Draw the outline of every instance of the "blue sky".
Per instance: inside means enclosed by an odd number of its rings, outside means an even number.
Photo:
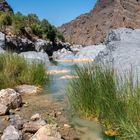
[[[85,13],[91,10],[93,7],[96,1],[97,0],[7,0],[7,2],[11,5],[15,12],[18,11],[19,11],[24,14],[32,13],[36,13],[39,17],[41,19],[45,18],[49,20],[50,23],[56,26],[60,26],[60,25],[69,21],[70,21],[75,18],[81,14]]]

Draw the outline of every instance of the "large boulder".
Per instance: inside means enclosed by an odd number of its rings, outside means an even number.
[[[73,62],[82,61],[93,61],[95,59],[99,52],[100,52],[105,49],[106,46],[102,44],[98,45],[95,45],[83,47],[79,45],[74,45],[74,48],[70,47],[72,49],[70,50],[64,48],[53,53],[53,56],[52,56],[54,60],[59,61],[75,61]]]
[[[21,106],[22,102],[22,100],[21,95],[14,90],[9,88],[8,89],[4,89],[0,91],[0,104],[7,106],[9,109],[15,109]]]
[[[20,56],[22,56],[26,59],[30,61],[38,60],[41,61],[48,63],[49,62],[49,58],[47,54],[42,52],[29,51],[27,52],[20,53]]]
[[[75,59],[80,60],[84,60],[82,61],[86,60],[84,61],[92,60],[93,61],[99,53],[100,52],[104,50],[106,46],[102,44],[98,45],[87,46],[82,48],[81,48],[79,52],[76,54]]]
[[[11,125],[9,126],[5,129],[3,134],[1,138],[1,140],[22,140],[22,136],[21,133],[13,126]]]
[[[113,63],[114,67],[118,70],[119,73],[123,73],[127,71],[127,72],[131,70],[131,69],[135,71],[137,70],[137,73],[139,77],[140,75],[140,29],[135,29],[135,30],[123,28],[119,29],[117,29],[110,32],[106,40],[106,48],[101,52],[100,52],[96,58],[96,61],[99,62],[106,63],[108,64]]]
[[[57,131],[56,126],[50,125],[45,125],[44,127],[40,128],[30,140],[62,140],[60,133]]]

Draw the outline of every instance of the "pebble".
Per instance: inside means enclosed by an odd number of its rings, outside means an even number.
[[[41,118],[40,114],[36,113],[38,114],[34,114],[31,118],[32,121],[36,121],[41,119]]]
[[[62,115],[62,112],[57,112],[57,115]]]
[[[64,127],[66,128],[70,128],[72,127],[68,124],[64,124]]]
[[[15,110],[16,112],[20,111],[20,108],[16,108]]]
[[[24,104],[23,107],[28,107],[29,105],[28,104]]]
[[[4,119],[4,120],[9,121],[10,119],[10,117],[9,116],[5,116]]]

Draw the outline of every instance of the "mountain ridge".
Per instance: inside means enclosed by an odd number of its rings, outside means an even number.
[[[130,28],[140,28],[140,1],[138,0],[97,0],[97,2],[95,6],[89,13],[83,14],[70,22],[62,25],[62,26],[58,28],[64,35],[67,41],[68,41],[75,44],[81,44],[85,45],[98,44],[103,42],[106,37],[106,36],[111,29],[115,29],[123,27]]]

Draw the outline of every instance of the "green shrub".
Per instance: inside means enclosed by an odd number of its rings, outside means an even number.
[[[17,54],[7,53],[3,53],[5,54],[0,54],[0,89],[4,88],[11,87],[21,84],[31,84],[40,85],[44,85],[47,79],[47,75],[45,73],[45,67],[43,63],[36,62],[30,63],[28,63],[23,57],[19,57]]]
[[[59,40],[64,41],[64,37],[63,36],[56,28],[57,27],[52,26],[46,19],[42,19],[44,20],[40,21],[37,15],[35,14],[29,14],[26,16],[23,15],[19,12],[15,13],[15,14],[8,12],[0,12],[0,28],[3,29],[7,29],[5,28],[12,25],[12,30],[13,34],[18,35],[24,35],[25,32],[29,34],[35,35],[39,37],[44,39],[48,39],[53,42],[56,42],[54,41]]]
[[[70,103],[71,107],[75,114],[80,116],[95,119],[93,118],[98,118],[99,122],[104,126],[106,130],[105,133],[109,135],[118,135],[117,138],[119,140],[139,140],[140,138],[140,125],[139,121],[140,115],[140,86],[138,82],[132,77],[135,77],[132,72],[122,77],[117,75],[113,67],[109,67],[109,68],[102,66],[98,66],[88,65],[90,66],[82,67],[77,67],[75,71],[76,76],[80,77],[77,79],[72,79],[67,89],[67,93]]]
[[[12,23],[12,16],[13,14],[9,12],[0,12],[0,26],[1,28],[5,28],[6,26],[10,26]]]
[[[35,14],[29,14],[25,17],[26,23],[27,26],[31,26],[32,25],[40,22],[38,16]]]
[[[38,24],[32,24],[31,27],[32,33],[37,36],[42,37],[42,29],[41,25],[37,23]]]
[[[57,32],[56,36],[57,40],[62,40],[60,41],[65,42],[65,39],[62,33],[58,32]]]
[[[56,31],[55,27],[54,27],[50,25],[48,29],[48,32],[46,32],[47,36],[47,37],[50,41],[55,42],[56,40]]]
[[[13,15],[12,24],[12,29],[13,33],[17,35],[21,35],[22,34],[22,30],[24,30],[26,25],[25,20],[25,18],[21,13],[17,12],[17,13]]]

